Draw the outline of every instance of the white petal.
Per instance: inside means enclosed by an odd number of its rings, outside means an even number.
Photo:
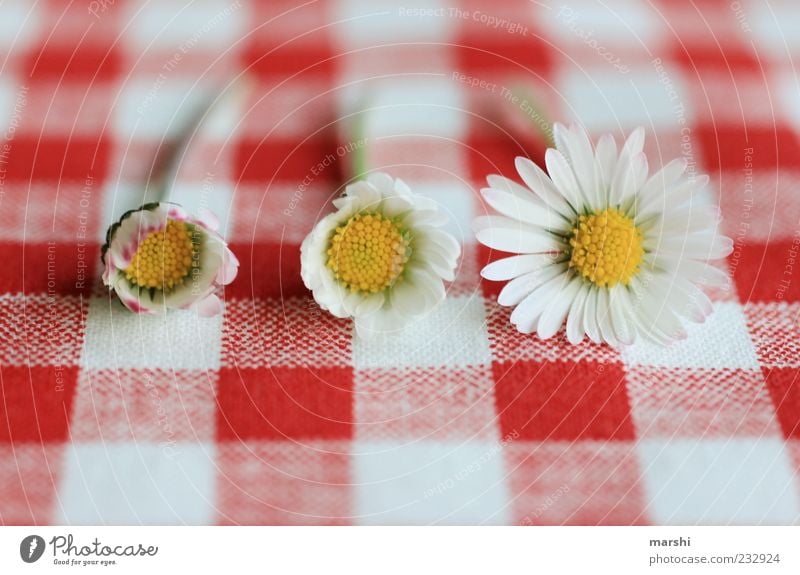
[[[629,314],[632,303],[629,291],[624,285],[617,285],[609,290],[609,305],[612,327],[616,338],[622,345],[631,345],[635,339],[635,329],[629,320]]]
[[[613,177],[617,161],[617,152],[616,143],[612,135],[607,134],[602,136],[598,142],[595,154],[595,168],[596,178],[599,188],[598,201],[599,203],[594,206],[595,210],[600,209],[608,203],[608,194]]]
[[[552,301],[558,290],[562,289],[568,280],[567,274],[562,274],[553,278],[541,285],[527,296],[520,303],[514,310],[511,315],[511,321],[521,333],[531,333],[536,330],[539,319],[542,313]]]
[[[564,125],[557,121],[553,126],[553,139],[557,150],[563,154],[568,160],[571,159],[571,135],[568,129]]]
[[[568,227],[567,222],[554,211],[546,206],[534,196],[528,194],[529,198],[522,198],[514,194],[491,188],[482,188],[481,194],[488,204],[498,212],[503,215],[530,225],[534,225],[542,228],[564,230]]]
[[[427,270],[419,267],[411,267],[406,270],[407,277],[406,281],[412,284],[418,291],[419,296],[425,301],[425,309],[430,309],[445,299],[446,293],[442,281]]]
[[[553,259],[550,255],[540,254],[525,254],[504,258],[491,263],[484,267],[481,271],[481,276],[486,279],[492,281],[503,281],[512,279],[526,273],[535,271],[553,263]]]
[[[383,195],[393,195],[393,191],[395,190],[395,180],[389,175],[383,172],[373,172],[367,175],[366,181],[370,184]]]
[[[446,281],[453,281],[455,278],[455,274],[458,258],[458,254],[453,254],[444,248],[427,240],[420,240],[414,243],[414,250],[411,261],[414,265],[419,265],[432,271],[442,279]]]
[[[434,244],[446,258],[454,262],[459,257],[461,250],[459,243],[451,234],[439,229],[426,228],[426,229],[416,231],[415,236],[427,242]]]
[[[579,277],[575,277],[554,296],[551,304],[546,307],[539,320],[537,327],[537,333],[541,339],[548,339],[557,333],[566,318],[568,313],[574,302],[576,295],[584,283]]]
[[[360,201],[358,197],[354,196],[340,196],[332,201],[333,206],[337,208],[338,212],[325,217],[340,218],[345,221],[349,215],[354,213],[360,209]]]
[[[194,307],[199,317],[213,317],[219,315],[223,310],[222,302],[216,295],[212,293],[196,303]]]
[[[453,281],[455,278],[455,262],[453,262],[444,257],[440,252],[433,250],[427,250],[424,254],[420,256],[419,262],[424,265],[428,266],[431,270],[442,279],[446,281]]]
[[[564,247],[563,243],[559,241],[552,234],[511,219],[493,216],[481,216],[475,220],[476,239],[482,244],[493,249],[510,253],[527,254],[561,251]]]
[[[152,301],[148,295],[141,297],[138,289],[133,287],[126,279],[124,272],[119,272],[111,279],[114,292],[125,307],[135,313],[153,314],[163,309],[163,302],[160,297],[158,301]]]
[[[354,313],[355,316],[361,316],[374,313],[383,306],[385,299],[384,293],[377,293],[375,294],[371,294],[362,298],[356,305]]]
[[[683,235],[700,232],[706,232],[715,233],[717,227],[721,220],[721,213],[718,207],[706,205],[691,206],[687,205],[677,210],[671,211],[640,225],[640,229],[646,230],[648,234],[651,233],[663,236],[676,235]]]
[[[609,290],[605,288],[599,288],[597,300],[597,324],[599,327],[602,340],[614,347],[618,346],[618,341],[612,326],[611,319],[610,301]]]
[[[669,298],[675,309],[682,310],[681,315],[688,317],[692,322],[701,323],[713,312],[713,305],[709,298],[701,291],[687,280],[678,277],[674,277],[670,285]]]
[[[406,213],[403,218],[403,224],[410,228],[417,228],[427,226],[439,227],[445,225],[449,220],[447,213],[440,209],[435,205],[432,209],[415,209]]]
[[[529,189],[508,178],[498,175],[489,175],[487,178],[487,182],[490,188],[506,192],[522,199],[532,199],[535,201],[541,201],[541,198]]]
[[[646,180],[648,167],[646,156],[642,152],[630,158],[622,158],[618,164],[611,186],[609,199],[609,203],[614,206],[620,206],[625,211],[634,200],[638,191]]]
[[[373,339],[390,334],[399,330],[407,323],[407,319],[405,319],[392,308],[383,307],[374,313],[357,317],[354,320],[357,336],[365,340]]]
[[[584,337],[583,318],[587,297],[590,293],[590,289],[587,282],[582,282],[579,290],[575,297],[574,301],[567,318],[566,333],[568,341],[574,345],[580,343]]]
[[[726,257],[733,251],[733,243],[731,239],[725,236],[708,233],[696,233],[683,236],[661,238],[657,237],[645,238],[643,245],[644,249],[652,253],[653,257],[672,256],[703,260],[712,260]]]
[[[559,151],[551,148],[546,151],[545,156],[545,160],[549,175],[556,188],[567,201],[576,213],[582,212],[586,206],[579,189],[578,184],[573,171],[566,159]]]
[[[414,209],[413,201],[409,197],[397,195],[392,195],[383,199],[381,203],[380,210],[383,215],[390,218],[399,217]]]
[[[667,346],[674,340],[659,330],[655,329],[649,316],[641,308],[641,304],[637,301],[630,310],[629,318],[635,327],[637,335],[658,345]]]
[[[503,288],[498,296],[498,303],[503,306],[512,306],[516,305],[541,285],[554,277],[564,274],[567,269],[567,264],[554,264],[520,276],[508,282]]]
[[[609,194],[609,203],[612,205],[619,205],[624,191],[622,187],[627,177],[627,173],[630,169],[634,158],[641,154],[643,150],[644,138],[644,132],[643,128],[639,127],[631,133],[622,148],[617,161],[612,178]]]
[[[679,258],[660,258],[656,260],[656,264],[666,270],[686,278],[693,282],[708,286],[722,288],[728,288],[730,285],[730,278],[727,273],[705,262],[696,261],[688,258]]]
[[[684,173],[688,165],[686,159],[680,158],[671,161],[660,170],[654,173],[641,188],[639,196],[639,204],[647,202],[652,198],[658,199],[663,191],[676,184]]]
[[[516,168],[520,176],[528,187],[543,201],[545,205],[552,206],[555,210],[566,218],[570,220],[576,215],[575,209],[568,203],[564,197],[555,186],[553,182],[547,174],[533,162],[527,158],[521,157],[517,157],[515,161]]]
[[[412,283],[406,281],[399,284],[391,290],[389,300],[390,305],[395,308],[400,315],[411,317],[425,312],[428,308],[424,303],[424,298],[420,298],[420,290],[416,288]]]
[[[651,275],[646,284],[637,278],[630,284],[639,301],[640,317],[645,327],[651,332],[655,333],[657,337],[666,338],[670,340],[678,340],[687,338],[687,333],[682,323],[671,307],[669,289],[672,278],[666,274],[659,273]]]
[[[412,192],[410,188],[404,181],[397,177],[394,182],[394,190],[396,194],[407,196],[416,196]]]
[[[626,156],[631,157],[639,154],[643,151],[645,138],[645,132],[643,127],[639,126],[630,134],[626,141],[620,154],[620,157]]]
[[[583,328],[586,334],[593,343],[601,343],[602,339],[599,325],[597,321],[597,317],[598,301],[600,288],[590,287],[585,304],[583,323]]]
[[[583,202],[585,206],[594,207],[599,205],[599,198],[597,193],[599,188],[595,178],[594,155],[588,135],[582,127],[574,125],[568,130],[557,123],[554,132],[557,143],[560,138],[567,150],[562,152],[572,166],[577,182],[582,193]]]
[[[382,199],[382,195],[375,186],[363,180],[358,181],[348,185],[345,192],[347,196],[358,200],[358,209],[373,209],[377,208],[379,203]]]
[[[348,292],[335,279],[330,271],[326,266],[318,270],[318,276],[320,280],[320,284],[313,291],[313,295],[316,302],[324,309],[328,311],[335,316],[341,318],[350,317],[351,313],[344,305]]]
[[[694,197],[696,193],[707,185],[709,180],[708,175],[703,175],[693,179],[682,180],[673,186],[664,189],[659,193],[652,193],[649,198],[643,199],[636,208],[635,219],[637,224],[657,214],[678,208],[690,201],[694,201]]]

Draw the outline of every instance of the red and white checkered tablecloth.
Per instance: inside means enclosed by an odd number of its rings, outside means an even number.
[[[800,518],[800,91],[800,7],[792,0],[602,0],[437,0],[313,0],[302,5],[284,0],[117,0],[2,0],[0,15],[0,524],[786,524]],[[510,120],[508,92],[535,94],[553,120],[582,122],[594,136],[610,130],[619,138],[639,124],[647,127],[650,167],[684,155],[698,172],[709,173],[736,250],[725,263],[733,279],[731,290],[713,294],[717,311],[686,340],[666,350],[643,344],[622,350],[517,334],[494,299],[500,286],[479,280],[479,268],[497,255],[475,244],[469,221],[487,210],[478,193],[488,172],[512,176],[515,155],[542,156],[533,118],[523,131]],[[320,312],[300,280],[298,244],[335,198],[348,175],[347,128],[364,105],[369,166],[400,177],[447,209],[464,253],[446,302],[398,337],[374,341],[354,340],[351,324]],[[185,311],[147,318],[128,313],[100,287],[99,250],[105,228],[124,211],[142,203],[156,153],[176,135],[201,102],[244,69],[255,83],[247,98],[219,108],[194,136],[170,196],[191,211],[208,206],[222,218],[226,237],[242,262],[238,279],[225,291],[225,313],[205,320]]]

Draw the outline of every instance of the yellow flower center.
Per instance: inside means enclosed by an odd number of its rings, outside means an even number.
[[[152,232],[141,242],[130,264],[125,270],[126,277],[131,282],[143,288],[153,288],[167,291],[181,284],[189,276],[193,269],[199,267],[199,244],[193,241],[193,228],[183,222],[168,219],[165,229]]]
[[[625,285],[637,274],[644,255],[642,234],[631,218],[616,208],[609,208],[596,214],[581,215],[572,231],[572,236],[569,243],[572,248],[569,266],[576,269],[584,278],[601,287],[611,287],[620,282]]]
[[[353,216],[344,224],[337,228],[330,242],[327,252],[327,267],[332,270],[337,280],[353,292],[374,293],[384,290],[399,280],[411,253],[409,238],[394,222],[380,214],[363,213]]]

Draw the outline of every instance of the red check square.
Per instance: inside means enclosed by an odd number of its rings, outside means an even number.
[[[501,306],[493,301],[486,303],[487,328],[493,361],[501,363],[511,363],[521,360],[536,362],[554,362],[564,360],[574,362],[593,361],[614,364],[621,361],[620,352],[606,344],[596,344],[587,340],[576,346],[569,343],[562,332],[556,336],[547,340],[543,340],[534,335],[520,333],[510,321],[511,308]],[[502,286],[504,282],[490,282],[483,280],[482,285],[490,285],[496,283]]]
[[[486,176],[496,174],[504,176],[521,183],[515,167],[515,157],[520,156],[529,157],[539,165],[543,165],[544,156],[546,145],[537,137],[529,137],[524,140],[518,140],[506,133],[491,132],[489,127],[485,126],[486,131],[471,133],[466,137],[464,153],[470,178],[479,183],[481,187],[486,186]]]
[[[225,289],[227,298],[272,298],[281,299],[294,296],[304,296],[309,293],[303,284],[300,272],[300,245],[292,243],[264,242],[251,244],[247,243],[231,243],[230,248],[237,256],[241,265],[236,280]]]
[[[780,367],[800,367],[800,307],[800,302],[789,304],[785,302],[777,303],[749,303],[744,305],[744,310],[750,335],[756,349],[760,365],[767,368]]]
[[[232,300],[227,303],[224,323],[222,345],[222,366],[240,368],[275,367],[312,367],[345,366],[352,364],[352,321],[335,317],[320,308],[309,295],[303,298],[240,300]]]
[[[510,74],[536,78],[547,77],[551,74],[554,67],[552,51],[539,34],[533,33],[521,22],[509,22],[509,31],[488,33],[485,27],[480,34],[473,34],[457,43],[454,52],[459,64],[459,69],[470,75],[474,74],[483,79],[492,79],[504,83]],[[520,42],[518,37],[524,37],[526,42]],[[518,29],[517,36],[510,32]]]
[[[32,136],[17,135],[11,143],[6,174],[9,181],[15,180],[32,181],[52,180],[56,181],[69,180],[85,182],[90,176],[95,184],[99,184],[108,173],[111,148],[111,139],[105,136],[79,136],[49,137],[45,134],[37,134]]]
[[[738,263],[734,271],[733,278],[741,301],[746,303],[761,302],[775,302],[784,301],[790,303],[800,301],[800,243],[790,239],[765,243],[754,243],[740,246]]]
[[[504,362],[492,364],[496,384],[495,391],[502,436],[518,434],[522,440],[621,440],[634,438],[629,399],[625,387],[625,371],[620,363],[554,361],[519,361],[514,363]]]
[[[30,244],[10,243],[0,242],[0,259],[7,270],[15,270],[11,273],[0,274],[0,292],[12,293],[16,292],[50,294],[57,296],[84,294],[90,294],[94,285],[95,273],[99,266],[99,245],[93,244],[80,245],[60,242],[51,244],[36,243]]]
[[[100,80],[112,79],[118,76],[122,69],[122,59],[119,52],[112,43],[83,42],[76,44],[68,44],[57,42],[47,42],[38,53],[31,54],[28,66],[29,73],[33,79],[83,80],[87,83]]]
[[[158,443],[165,449],[180,441],[213,441],[217,404],[215,394],[217,375],[215,371],[172,369],[85,369],[81,372],[76,394],[71,430],[73,440],[85,442],[92,441]]]
[[[3,400],[0,404],[0,443],[32,442],[36,443],[65,441],[68,437],[69,420],[78,376],[78,368],[57,365],[41,367],[3,366],[0,372]]]
[[[722,125],[709,124],[698,126],[695,130],[700,142],[706,169],[713,171],[724,169],[741,170],[750,167],[754,169],[800,168],[800,137],[788,127],[779,125],[765,127],[730,124]]]
[[[775,413],[760,369],[733,369],[673,368],[638,365],[628,366],[628,390],[638,438],[704,438],[761,437],[776,436],[780,433],[775,421]]]
[[[52,512],[56,497],[56,490],[62,465],[65,444],[46,444],[32,443],[4,444],[0,443],[0,478],[0,525],[45,525],[53,523]]]
[[[533,443],[517,441],[505,446],[504,453],[507,467],[510,471],[509,484],[513,501],[514,522],[521,525],[640,525],[646,523],[647,497],[637,456],[636,444],[632,442]]]
[[[220,512],[218,523],[229,525],[336,525],[349,523],[348,519],[352,514],[349,442],[315,442],[310,443],[280,442],[253,442],[227,445],[220,453],[220,475],[217,485]]]
[[[773,368],[764,370],[767,387],[774,403],[780,425],[786,438],[795,439],[800,439],[800,369],[794,368]]]
[[[267,79],[275,84],[283,80],[296,81],[307,81],[314,77],[332,78],[337,64],[337,55],[330,43],[321,37],[319,42],[284,41],[261,37],[251,44],[243,51],[242,58],[244,68],[261,78]]]
[[[348,166],[340,166],[336,156],[338,143],[332,130],[298,143],[296,138],[283,138],[277,137],[240,139],[235,145],[233,156],[234,170],[233,179],[239,183],[252,182],[264,185],[270,185],[276,182],[285,181],[297,186],[304,182],[307,184],[329,182],[333,186],[342,179],[343,172]]]
[[[217,432],[220,440],[267,439],[271,440],[302,439],[348,439],[352,436],[353,420],[353,377],[352,368],[322,368],[316,369],[275,367],[252,369],[221,369],[218,395]]]
[[[702,74],[702,70],[707,69],[715,70],[734,69],[737,75],[748,72],[759,72],[761,64],[749,45],[736,39],[722,39],[714,38],[710,41],[692,41],[675,45],[672,56],[691,73],[697,73]]]
[[[19,366],[32,365],[43,366],[50,365],[79,366],[83,344],[88,306],[84,306],[78,297],[61,295],[50,297],[44,294],[27,296],[19,294],[0,296],[0,318],[16,318],[15,321],[0,322],[0,366],[15,365]]]

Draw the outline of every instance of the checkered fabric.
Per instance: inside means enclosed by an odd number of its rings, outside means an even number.
[[[281,0],[93,0],[2,0],[0,25],[0,524],[795,524],[800,516],[800,83],[791,63],[800,57],[800,8],[794,0],[696,0],[692,2],[613,0],[453,0],[313,0],[304,4]],[[500,286],[479,279],[481,265],[499,256],[475,244],[469,221],[488,210],[477,194],[489,172],[513,176],[515,155],[541,160],[540,117],[508,94],[531,94],[553,120],[582,122],[595,137],[608,130],[620,138],[638,124],[647,127],[650,169],[680,155],[710,177],[736,251],[723,263],[733,279],[730,290],[713,294],[717,311],[685,341],[665,349],[643,344],[622,350],[518,334],[495,299]],[[300,280],[299,244],[349,178],[352,115],[364,107],[369,168],[390,172],[437,201],[451,216],[450,230],[463,245],[463,256],[445,302],[399,336],[371,341],[355,340],[351,324],[319,310]],[[181,132],[197,105],[247,69],[254,85],[246,98],[221,104],[193,136],[170,196],[192,212],[207,206],[221,217],[226,238],[242,262],[238,279],[226,289],[224,315],[206,320],[186,311],[144,318],[125,311],[100,285],[99,247],[106,227],[124,211],[142,204],[159,150]]]

